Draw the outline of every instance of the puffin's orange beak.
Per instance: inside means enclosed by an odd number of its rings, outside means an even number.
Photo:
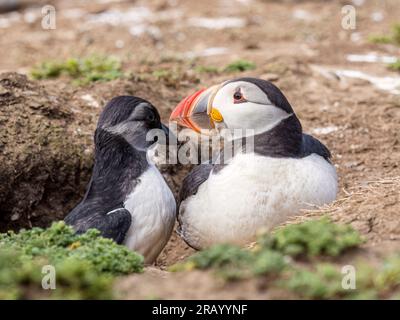
[[[187,97],[178,104],[171,114],[170,121],[176,122],[180,125],[191,129],[200,133],[202,129],[210,130],[214,128],[214,122],[222,122],[223,120],[222,116],[217,109],[213,108],[212,105],[213,100],[220,86],[214,86],[207,89],[202,89]]]

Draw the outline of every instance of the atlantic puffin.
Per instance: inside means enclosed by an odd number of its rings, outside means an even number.
[[[153,263],[169,239],[176,219],[176,201],[170,189],[159,171],[146,155],[153,149],[157,139],[157,134],[151,134],[155,137],[149,140],[148,133],[152,130],[160,130],[159,137],[164,133],[168,135],[169,131],[167,127],[161,123],[159,114],[156,108],[146,100],[132,96],[119,96],[114,98],[106,105],[99,118],[94,137],[95,147],[95,158],[92,176],[83,199],[65,218],[65,222],[73,227],[79,234],[91,228],[95,228],[99,230],[102,236],[113,239],[119,244],[124,244],[130,249],[136,251],[144,256],[144,263],[149,264]]]
[[[271,82],[255,78],[238,78],[206,89],[200,90],[181,101],[171,114],[170,121],[174,121],[197,132],[205,132],[212,135],[224,130],[250,129],[252,136],[252,150],[248,151],[245,145],[224,161],[209,162],[198,165],[184,178],[179,195],[178,204],[178,232],[188,245],[199,250],[218,243],[232,243],[242,245],[255,240],[259,229],[267,231],[287,220],[291,216],[300,214],[301,210],[330,203],[336,198],[338,186],[336,170],[331,161],[331,154],[327,147],[315,138],[302,132],[302,127],[292,107],[281,91]],[[224,148],[220,153],[219,158],[224,156]],[[233,142],[238,138],[233,134]]]

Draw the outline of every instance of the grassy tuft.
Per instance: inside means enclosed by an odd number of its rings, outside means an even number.
[[[47,229],[35,228],[17,233],[10,232],[0,235],[0,298],[25,298],[29,292],[35,292],[34,296],[49,295],[53,298],[100,299],[112,297],[112,286],[113,278],[118,275],[143,271],[143,257],[129,250],[124,246],[118,245],[111,240],[100,237],[99,231],[92,229],[85,233],[80,235],[75,234],[72,228],[63,222],[57,222]],[[42,267],[49,264],[55,267],[57,290],[42,290],[41,283],[43,275]]]
[[[62,62],[49,61],[38,64],[31,71],[31,76],[35,79],[41,79],[56,78],[60,76],[65,75],[73,79],[73,82],[78,85],[84,85],[92,82],[101,81],[108,81],[124,77],[125,76],[121,68],[121,63],[117,58],[111,57],[106,57],[97,55],[93,55],[85,58],[70,58]]]
[[[368,41],[375,44],[388,44],[392,43],[393,40],[391,36],[385,35],[371,35],[368,37]]]
[[[197,66],[195,69],[196,72],[201,73],[215,74],[219,74],[221,71],[218,67],[212,66]]]
[[[393,25],[391,32],[389,35],[372,35],[368,38],[371,43],[382,44],[394,44],[400,46],[400,23],[396,23],[398,24]]]
[[[342,274],[338,271],[336,267],[331,264],[326,263],[322,264],[322,263],[315,266],[314,270],[309,270],[301,268],[291,270],[287,276],[286,279],[278,281],[278,286],[307,299],[325,299],[335,297],[344,294],[344,290],[341,285],[342,279]]]
[[[389,65],[389,69],[396,71],[400,71],[400,59],[397,60],[397,61]]]
[[[356,289],[346,289],[341,286],[345,275],[341,272],[341,265],[337,265],[331,262],[319,262],[323,256],[337,256],[343,253],[346,249],[358,246],[362,241],[358,233],[349,227],[335,224],[326,218],[313,220],[298,224],[284,226],[271,235],[261,237],[259,243],[251,250],[232,245],[224,244],[217,245],[193,255],[184,262],[171,267],[170,271],[190,271],[194,269],[211,270],[226,280],[234,280],[255,277],[267,277],[269,289],[274,288],[287,291],[298,298],[309,299],[328,299],[337,298],[368,299],[384,297],[395,297],[397,291],[400,287],[400,257],[389,258],[382,267],[365,267],[369,264],[364,262],[355,264]],[[307,264],[295,259],[301,255],[315,257]]]
[[[227,244],[214,245],[209,249],[196,253],[183,263],[172,266],[171,271],[189,271],[195,269],[205,270],[208,269],[214,269],[216,273],[226,279],[237,279],[246,277],[250,275],[250,271],[249,266],[253,264],[254,260],[254,257],[251,252],[236,246]]]
[[[291,256],[296,257],[303,255],[310,257],[321,256],[336,256],[342,253],[347,249],[358,246],[362,241],[358,233],[349,226],[335,224],[325,217],[321,219],[309,221],[299,224],[288,225],[276,231],[272,234],[262,236],[253,251],[246,250],[239,247],[227,244],[216,245],[210,248],[197,253],[191,257],[185,262],[172,267],[172,271],[199,269],[204,270],[209,269],[213,269],[226,278],[243,278],[251,276],[278,274],[285,269],[287,262],[286,256]]]
[[[396,24],[395,24],[392,29],[392,38],[394,43],[398,45],[400,45],[400,23]]]
[[[247,60],[241,59],[236,61],[235,61],[227,65],[224,69],[225,72],[242,72],[250,70],[254,70],[256,67],[255,63],[252,62]]]
[[[260,245],[267,248],[281,252],[285,255],[295,256],[304,255],[310,257],[321,255],[333,256],[337,256],[347,249],[360,245],[363,241],[358,233],[348,225],[341,225],[333,223],[327,218],[323,218],[318,220],[312,220],[299,224],[292,224],[276,230],[273,234],[267,234],[260,238]]]

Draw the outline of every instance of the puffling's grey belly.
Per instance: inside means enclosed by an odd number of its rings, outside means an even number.
[[[335,168],[321,156],[314,154],[301,159],[289,158],[273,158],[250,154],[242,154],[236,156],[226,167],[217,174],[211,174],[208,180],[199,187],[197,194],[186,199],[180,206],[181,234],[188,243],[194,247],[200,249],[218,243],[226,242],[240,244],[244,244],[255,240],[257,232],[260,228],[268,230],[283,222],[290,216],[300,214],[300,209],[307,209],[329,203],[335,200],[337,192],[337,177]]]
[[[144,256],[146,264],[153,263],[170,238],[175,221],[176,203],[172,193],[161,174],[155,166],[151,165],[139,178],[140,182],[135,187],[132,193],[126,199],[124,203],[125,208],[131,213],[132,219],[132,224],[127,233],[124,243],[129,249],[137,251]]]

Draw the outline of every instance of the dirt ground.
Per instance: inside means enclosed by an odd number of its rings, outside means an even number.
[[[53,219],[59,219],[74,206],[83,192],[89,177],[93,148],[91,139],[101,107],[113,96],[123,94],[137,95],[149,100],[159,109],[164,121],[177,103],[193,90],[239,76],[260,77],[274,82],[285,94],[302,123],[304,131],[315,135],[329,147],[339,174],[340,191],[337,203],[310,213],[306,217],[328,213],[335,221],[350,223],[367,238],[363,255],[379,258],[383,252],[396,252],[400,246],[400,90],[395,88],[396,81],[400,86],[400,73],[389,70],[383,62],[358,62],[348,56],[373,54],[377,57],[400,57],[400,48],[390,44],[384,45],[371,44],[368,40],[369,35],[387,33],[400,16],[400,3],[396,0],[375,0],[356,1],[356,30],[346,30],[341,27],[342,7],[352,1],[289,1],[246,0],[190,1],[186,0],[118,1],[60,1],[45,1],[54,5],[57,11],[57,25],[55,30],[43,30],[40,23],[42,3],[33,1],[19,11],[0,14],[0,73],[17,72],[26,75],[35,63],[98,53],[117,56],[123,61],[123,70],[132,74],[129,78],[77,87],[67,78],[31,82],[37,87],[28,90],[57,97],[59,107],[72,119],[60,124],[69,141],[84,157],[68,173],[66,178],[55,183],[47,176],[39,195],[28,205],[22,197],[11,200],[9,193],[0,194],[3,228],[17,228],[18,224],[5,219],[17,213],[10,209],[16,201],[19,214],[26,218],[18,226],[40,225],[51,220],[51,212],[59,212]],[[194,252],[174,234],[155,265],[143,274],[122,279],[117,287],[123,298],[268,298],[272,296],[256,280],[238,284],[222,284],[206,273],[170,274],[165,268]],[[238,59],[246,59],[256,63],[256,69],[234,74],[196,72],[196,66],[223,66]],[[189,168],[180,167],[164,169],[165,177],[175,193]],[[10,106],[6,92],[0,86],[0,106]],[[160,79],[151,75],[157,70],[169,70],[170,77]],[[26,189],[35,190],[34,179],[22,181]],[[47,212],[44,221],[32,218],[37,212]],[[16,117],[8,110],[1,120]],[[3,168],[9,162],[0,161]],[[57,195],[60,184],[64,189]]]

